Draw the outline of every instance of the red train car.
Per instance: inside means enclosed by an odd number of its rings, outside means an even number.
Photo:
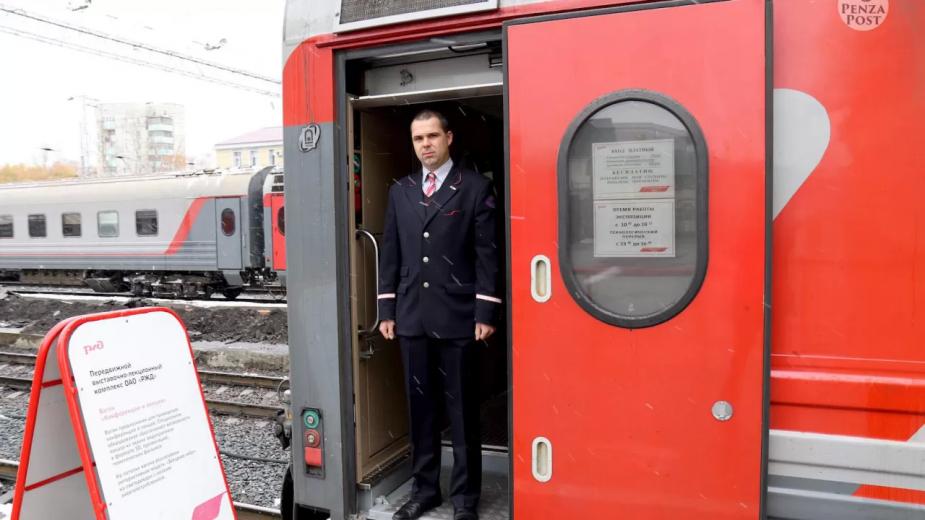
[[[285,20],[284,117],[289,222],[288,272],[294,462],[284,486],[284,518],[388,518],[409,488],[407,416],[398,347],[376,335],[376,251],[389,183],[417,168],[407,131],[411,116],[424,105],[447,113],[455,131],[453,155],[492,179],[499,194],[499,249],[505,251],[505,324],[492,343],[480,346],[484,469],[482,518],[785,519],[925,519],[925,305],[925,247],[920,247],[925,208],[919,201],[925,157],[917,144],[925,130],[925,3],[915,0],[669,0],[437,0],[425,1],[288,0]]]

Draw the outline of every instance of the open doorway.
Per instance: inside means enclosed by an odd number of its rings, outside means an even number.
[[[359,509],[372,518],[390,518],[410,477],[408,426],[404,378],[398,341],[384,341],[372,325],[376,322],[376,254],[373,240],[381,237],[389,187],[394,181],[411,173],[420,174],[421,166],[414,154],[410,137],[410,123],[416,113],[425,108],[437,110],[447,117],[454,135],[451,155],[455,163],[460,163],[492,180],[497,196],[496,218],[499,271],[499,294],[506,294],[504,259],[507,247],[504,229],[505,208],[503,98],[498,84],[490,87],[445,89],[430,97],[425,93],[407,98],[348,101],[348,139],[354,195],[351,199],[351,221],[353,235],[351,275],[353,298],[352,314],[358,330],[354,343],[354,387],[356,418],[357,477]],[[479,351],[478,387],[480,391],[480,419],[484,479],[482,504],[502,511],[500,518],[507,518],[509,420],[507,320],[502,306],[496,333],[488,341],[476,345]],[[444,429],[444,476],[448,475],[452,460],[448,429]],[[393,504],[373,504],[377,497],[394,495]]]

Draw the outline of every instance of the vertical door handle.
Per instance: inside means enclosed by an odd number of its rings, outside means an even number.
[[[374,268],[377,291],[378,294],[378,284],[379,272],[378,267],[380,254],[377,240],[373,234],[366,230],[361,228],[355,229],[355,238],[360,239],[365,238],[369,240],[373,246],[374,252]],[[378,332],[379,317],[378,302],[377,302],[375,314],[375,318],[369,326],[365,328],[361,326],[359,333],[361,337],[368,337],[374,335]]]
[[[534,300],[541,303],[548,301],[551,296],[551,264],[549,258],[544,255],[536,255],[531,262],[531,294]]]
[[[551,479],[552,473],[552,446],[550,440],[544,437],[538,437],[533,440],[532,447],[532,473],[534,478],[540,482],[547,482]]]

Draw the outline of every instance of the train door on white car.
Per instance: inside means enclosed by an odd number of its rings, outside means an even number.
[[[242,269],[241,238],[241,227],[240,223],[241,207],[240,198],[217,198],[215,207],[217,226],[216,242],[217,268],[223,270],[233,270]]]

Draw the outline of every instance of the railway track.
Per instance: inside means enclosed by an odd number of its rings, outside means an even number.
[[[279,407],[213,399],[206,399],[206,404],[211,412],[221,415],[233,415],[264,419],[271,419],[276,417],[278,412],[283,409]],[[255,376],[258,381],[258,385],[247,385],[240,382],[247,380],[250,376],[238,374],[225,374],[217,372],[208,372],[209,377],[217,377],[222,381],[239,381],[235,383],[222,383],[226,384],[238,384],[244,386],[257,386],[275,379],[278,385],[282,378],[272,378],[264,376]],[[0,385],[21,390],[30,390],[32,385],[32,379],[28,378],[5,376],[0,376]],[[14,359],[18,362],[26,362],[29,356],[34,360],[35,355],[4,352],[0,354],[0,361],[5,362]]]
[[[89,296],[115,298],[136,298],[129,293],[107,293],[78,289],[59,290],[51,288],[40,287],[21,289],[19,285],[11,287],[7,284],[7,292],[11,294],[35,296]],[[206,301],[218,303],[223,302],[230,302],[256,304],[286,304],[285,294],[281,297],[272,293],[256,292],[248,292],[249,295],[266,294],[268,298],[245,298],[239,297],[232,300],[227,299],[197,298],[172,298],[153,296],[143,298],[155,301],[175,301],[179,302]]]
[[[238,502],[233,502],[236,512],[238,520],[278,520],[282,518],[280,511],[274,509]],[[10,482],[14,482],[17,476],[19,466],[17,461],[0,459],[0,480]]]
[[[206,370],[199,370],[198,372],[201,383],[242,386],[261,388],[278,389],[285,379],[280,377],[249,374],[240,374]],[[25,365],[35,365],[36,354],[0,351],[0,363],[7,363]]]

